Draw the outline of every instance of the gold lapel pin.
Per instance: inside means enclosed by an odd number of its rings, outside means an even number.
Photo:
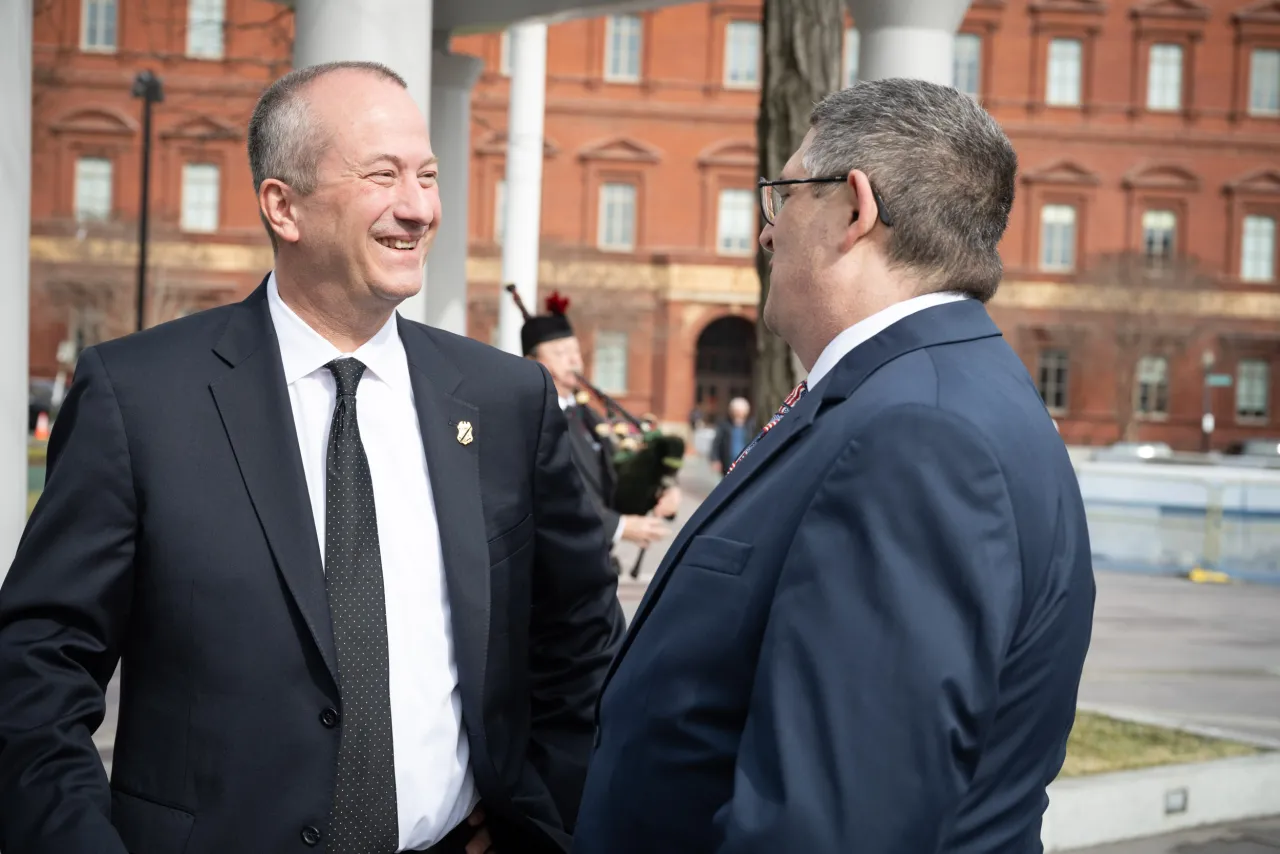
[[[468,421],[464,420],[458,423],[457,428],[457,433],[456,437],[458,442],[463,445],[469,445],[474,439],[472,424]]]

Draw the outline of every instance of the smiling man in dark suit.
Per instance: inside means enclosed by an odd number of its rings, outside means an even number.
[[[277,252],[274,270],[249,299],[86,350],[50,440],[48,481],[0,594],[0,847],[6,854],[210,854],[323,850],[331,854],[561,852],[569,844],[592,738],[591,708],[623,627],[603,529],[574,471],[563,418],[549,374],[534,363],[398,317],[396,305],[416,293],[440,215],[436,165],[424,121],[399,77],[381,65],[342,63],[294,71],[264,92],[249,127],[249,153],[260,211]],[[103,689],[121,662],[121,709],[110,784],[90,738],[104,715]]]
[[[1070,459],[1029,376],[984,309],[1002,277],[998,247],[1012,204],[1017,159],[1004,133],[973,100],[953,89],[919,81],[866,81],[828,97],[813,111],[810,132],[777,179],[762,183],[763,247],[773,254],[763,321],[789,344],[810,372],[678,535],[642,602],[602,695],[599,736],[574,841],[578,854],[1024,854],[1037,851],[1047,787],[1061,767],[1091,630],[1094,584],[1084,510]]]

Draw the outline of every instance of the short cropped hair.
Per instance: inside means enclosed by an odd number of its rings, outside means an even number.
[[[1017,160],[1013,147],[995,120],[971,98],[953,88],[913,79],[861,81],[822,100],[813,110],[809,121],[815,134],[803,163],[812,177],[845,176],[853,169],[864,171],[883,203],[891,223],[886,248],[890,267],[907,268],[926,284],[925,291],[958,290],[985,302],[995,295],[1003,270],[997,247],[1006,229],[1014,197]]]

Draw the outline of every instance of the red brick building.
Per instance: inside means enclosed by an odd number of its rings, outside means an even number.
[[[956,39],[956,85],[980,99],[1005,126],[1019,154],[1022,172],[1011,225],[1002,250],[1008,274],[991,311],[1036,378],[1068,442],[1110,442],[1124,433],[1196,448],[1205,399],[1216,417],[1215,448],[1242,437],[1280,435],[1273,410],[1280,341],[1276,220],[1280,218],[1280,3],[1227,0],[974,0]],[[548,47],[540,289],[566,293],[595,378],[630,407],[682,423],[696,404],[712,411],[749,386],[758,287],[753,262],[756,221],[754,142],[760,68],[758,2],[716,0],[645,13],[569,22],[551,27]],[[151,67],[164,79],[166,99],[156,110],[149,322],[239,297],[259,282],[271,255],[258,224],[244,150],[244,129],[258,91],[288,66],[293,25],[286,9],[266,0],[52,0],[36,5],[31,361],[33,376],[52,376],[60,340],[87,343],[132,329],[141,106],[128,92],[136,71]],[[504,39],[497,33],[454,38],[452,49],[486,61],[473,98],[469,282],[469,334],[488,341],[495,333],[500,268],[501,203],[507,114]],[[847,21],[846,80],[856,66],[857,30]],[[1222,384],[1203,391],[1208,353]]]

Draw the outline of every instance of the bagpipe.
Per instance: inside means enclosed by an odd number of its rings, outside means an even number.
[[[611,440],[615,449],[613,461],[617,479],[613,508],[623,515],[644,515],[654,508],[662,492],[675,484],[683,463],[685,444],[683,437],[666,434],[656,428],[655,419],[637,419],[608,395],[577,373],[577,379],[582,388],[594,396],[609,415],[597,428],[598,434]]]
[[[674,485],[684,460],[685,442],[681,436],[663,433],[657,426],[655,417],[636,418],[610,396],[595,386],[580,374],[574,374],[580,387],[576,400],[583,406],[593,396],[604,412],[603,420],[596,427],[597,434],[614,448],[613,461],[617,478],[612,510],[625,515],[645,515],[654,508],[662,492]],[[505,287],[512,296],[526,323],[532,318],[512,283]],[[561,315],[568,304],[568,300],[554,293],[548,300],[549,310]]]

